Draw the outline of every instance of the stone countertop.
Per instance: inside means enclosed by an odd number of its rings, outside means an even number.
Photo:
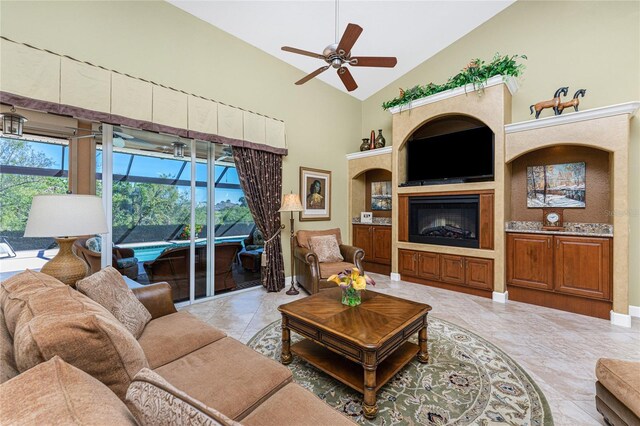
[[[542,234],[561,235],[574,236],[597,237],[613,237],[613,225],[600,223],[576,223],[568,222],[564,224],[564,230],[542,230],[542,222],[520,221],[511,221],[505,223],[505,231],[509,233],[529,233]]]
[[[392,224],[391,218],[383,217],[373,217],[373,222],[371,225],[391,226]],[[360,220],[360,217],[353,217],[352,220],[352,224],[362,224]],[[363,224],[366,225],[370,225],[368,224]]]

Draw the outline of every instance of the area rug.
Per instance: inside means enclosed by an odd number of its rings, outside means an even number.
[[[292,363],[288,366],[293,375],[294,381],[317,395],[331,406],[363,425],[487,425],[499,423],[511,425],[544,426],[553,425],[550,409],[542,392],[525,371],[511,358],[490,342],[463,328],[446,321],[430,316],[428,330],[429,364],[422,364],[415,360],[411,362],[383,387],[378,392],[379,413],[375,420],[369,422],[362,414],[362,395],[294,356]],[[248,346],[270,358],[280,361],[281,343],[281,321],[276,321],[260,331],[248,342]],[[299,335],[292,333],[292,344],[302,339]]]

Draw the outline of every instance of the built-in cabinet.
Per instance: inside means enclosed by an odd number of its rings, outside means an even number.
[[[507,237],[507,284],[511,299],[604,318],[608,318],[612,297],[612,238],[553,235],[509,233]]]
[[[352,233],[354,246],[361,248],[365,251],[364,264],[365,271],[379,273],[389,275],[391,267],[391,226],[385,225],[374,225],[354,224]]]
[[[399,271],[403,280],[425,284],[490,297],[493,289],[493,279],[494,275],[492,259],[488,259],[464,256],[412,250],[400,249],[398,255]]]

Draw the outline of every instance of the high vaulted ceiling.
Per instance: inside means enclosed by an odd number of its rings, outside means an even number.
[[[339,38],[349,22],[359,24],[364,30],[351,52],[353,56],[397,56],[398,62],[395,68],[378,68],[352,67],[351,71],[359,87],[350,94],[362,101],[454,42],[510,5],[516,0],[485,1],[481,0],[471,1],[385,1],[341,0],[339,4]],[[326,64],[321,60],[282,51],[281,47],[285,45],[319,53],[328,45],[335,42],[335,0],[297,1],[237,1],[167,0],[172,4],[197,17],[286,62],[301,70],[299,78]],[[329,69],[317,78],[345,92],[345,88],[333,69]]]

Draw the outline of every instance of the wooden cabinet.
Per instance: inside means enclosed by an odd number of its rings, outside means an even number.
[[[610,238],[533,234],[520,234],[510,233],[507,237],[507,282],[510,299],[602,318],[608,318],[611,307],[612,287],[612,242]]]
[[[493,278],[494,274],[493,265],[493,261],[489,259],[473,258],[466,258],[465,275],[465,283],[470,286],[489,290],[493,290]]]
[[[462,256],[446,255],[442,254],[444,255],[440,255],[441,263],[441,281],[454,284],[462,284],[465,282],[464,259]]]
[[[391,265],[391,226],[372,226],[371,235],[372,233],[372,261],[382,264]]]
[[[422,277],[426,279],[439,280],[440,278],[440,261],[438,253],[424,252],[417,252],[418,260],[418,276]]]
[[[398,260],[399,266],[399,270],[400,274],[410,276],[418,276],[418,253],[413,251],[407,250],[400,250]]]
[[[361,248],[365,251],[364,263],[365,271],[387,274],[390,274],[391,256],[391,227],[383,225],[353,225],[353,241],[352,245]]]
[[[554,287],[556,291],[579,296],[606,299],[610,299],[611,293],[611,259],[610,255],[611,249],[610,239],[555,236],[555,274]]]
[[[399,271],[403,279],[411,281],[469,293],[489,297],[493,289],[493,260],[489,259],[461,256],[411,250],[399,249],[398,254]]]
[[[365,258],[367,258],[371,255],[372,251],[372,246],[371,227],[363,225],[353,225],[353,241],[352,245],[359,248],[363,249],[365,253]]]
[[[507,282],[510,284],[523,286],[531,288],[546,289],[552,289],[553,285],[553,235],[525,234],[508,234],[507,239],[507,246],[509,247],[507,255]]]

